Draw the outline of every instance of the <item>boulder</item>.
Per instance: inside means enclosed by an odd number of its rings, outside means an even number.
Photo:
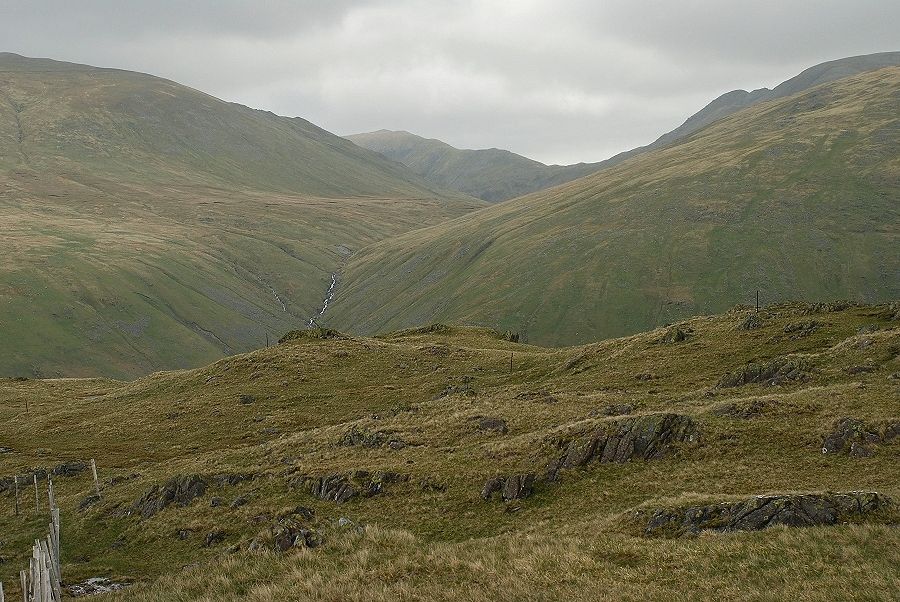
[[[667,508],[641,509],[634,512],[633,517],[641,527],[644,534],[651,536],[668,537],[696,534],[702,531],[729,532],[738,531],[756,531],[779,525],[798,527],[830,525],[845,523],[875,522],[891,524],[900,518],[897,505],[892,499],[875,492],[851,492],[847,493],[809,493],[757,496],[746,500]]]

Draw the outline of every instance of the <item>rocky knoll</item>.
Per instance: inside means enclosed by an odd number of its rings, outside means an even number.
[[[677,443],[696,441],[700,434],[695,421],[689,416],[671,413],[638,416],[607,422],[590,432],[572,438],[566,437],[554,442],[562,452],[548,463],[546,476],[548,480],[556,480],[559,470],[583,466],[593,461],[602,463],[627,462],[636,459],[651,460],[663,457],[672,451]]]
[[[634,511],[633,518],[647,536],[674,537],[708,531],[722,532],[743,531],[756,531],[779,525],[799,527],[868,522],[895,524],[900,522],[900,509],[892,499],[875,492],[851,492],[847,493],[827,493],[789,494],[758,496],[746,500],[677,507]]]

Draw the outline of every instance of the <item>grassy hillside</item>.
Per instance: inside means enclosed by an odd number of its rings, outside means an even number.
[[[849,298],[867,300],[900,298],[900,148],[900,68],[894,67],[842,79],[784,99],[762,103],[707,126],[674,146],[649,152],[575,182],[497,205],[458,219],[367,247],[351,259],[328,320],[331,325],[363,332],[385,331],[432,320],[445,320],[514,330],[541,344],[564,344],[641,331],[693,314],[720,311],[738,302],[752,302],[758,289],[764,300]]]
[[[63,577],[69,586],[95,576],[136,583],[113,599],[146,600],[318,599],[337,600],[613,599],[860,600],[890,599],[900,580],[896,465],[900,459],[900,407],[896,404],[900,374],[900,307],[794,304],[693,318],[669,328],[580,347],[549,349],[516,343],[493,331],[435,325],[376,338],[349,338],[326,330],[297,333],[278,345],[188,371],[160,373],[129,383],[106,380],[0,380],[0,575],[12,600],[18,595],[15,577],[33,540],[46,528],[47,517],[24,495],[22,516],[14,517],[8,476],[94,457],[100,467],[102,499],[94,501],[88,469],[53,478],[62,513]],[[707,530],[678,538],[648,530],[646,514],[754,499],[757,494],[806,495],[806,501],[850,491],[878,492],[882,509],[799,529],[772,518],[763,530]],[[581,452],[582,436],[631,424],[658,425],[681,424],[679,440],[663,441],[664,430],[647,430],[656,451],[638,458],[641,437],[619,445],[618,462]],[[505,501],[482,499],[482,489],[495,475],[535,474],[534,486]],[[321,499],[315,479],[327,475],[357,489],[345,502]],[[170,480],[181,487],[166,499],[160,487]]]
[[[771,89],[763,88],[751,91],[737,90],[726,93],[715,99],[672,131],[666,133],[650,144],[620,153],[604,161],[565,166],[547,165],[507,151],[498,149],[468,150],[457,149],[439,140],[428,139],[406,132],[384,130],[347,136],[353,142],[403,164],[435,185],[462,192],[490,202],[503,201],[561,184],[618,164],[634,156],[670,145],[718,120],[758,103],[787,97],[835,80],[886,67],[900,65],[900,52],[886,52],[845,58],[816,65]]]
[[[499,202],[564,183],[596,171],[595,164],[580,164],[567,166],[547,165],[511,152],[499,149],[461,150],[435,139],[428,139],[406,132],[380,130],[373,132],[352,135],[346,137],[360,146],[379,153],[406,166],[433,184],[442,188],[456,190],[489,202]]]
[[[434,192],[422,179],[390,161],[306,122],[228,103],[169,81],[136,73],[0,54],[0,254],[0,375],[76,376],[81,375],[134,376],[165,368],[193,366],[265,344],[266,335],[302,325],[320,307],[332,275],[355,249],[392,235],[454,217],[483,204],[455,193]]]

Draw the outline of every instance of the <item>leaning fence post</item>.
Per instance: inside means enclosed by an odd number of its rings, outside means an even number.
[[[101,496],[100,487],[97,469],[95,460],[91,458],[91,465],[93,477],[96,493],[99,499]]]

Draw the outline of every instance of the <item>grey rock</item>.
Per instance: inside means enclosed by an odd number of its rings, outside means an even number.
[[[532,494],[535,482],[535,477],[534,473],[524,473],[506,476],[497,476],[492,478],[487,481],[482,489],[481,496],[486,501],[491,500],[498,492],[504,501],[509,501],[521,499],[528,497]]]
[[[204,539],[204,547],[210,547],[220,543],[224,541],[226,535],[225,531],[221,530],[217,530],[207,533]]]
[[[728,532],[737,531],[756,531],[779,525],[790,527],[801,527],[831,525],[841,523],[876,522],[891,524],[900,517],[897,504],[889,498],[874,492],[851,492],[849,493],[791,494],[760,496],[737,502],[726,502],[695,506],[641,510],[635,512],[634,517],[642,527],[644,534],[652,536],[673,537],[695,534],[704,531]]]
[[[700,437],[699,428],[691,417],[679,414],[666,413],[646,415],[614,421],[598,426],[595,430],[579,435],[556,440],[554,445],[561,451],[548,462],[546,476],[548,480],[556,480],[559,469],[568,469],[586,465],[591,462],[610,463],[620,463],[635,460],[652,460],[661,458],[671,453],[677,444],[695,441]]]

